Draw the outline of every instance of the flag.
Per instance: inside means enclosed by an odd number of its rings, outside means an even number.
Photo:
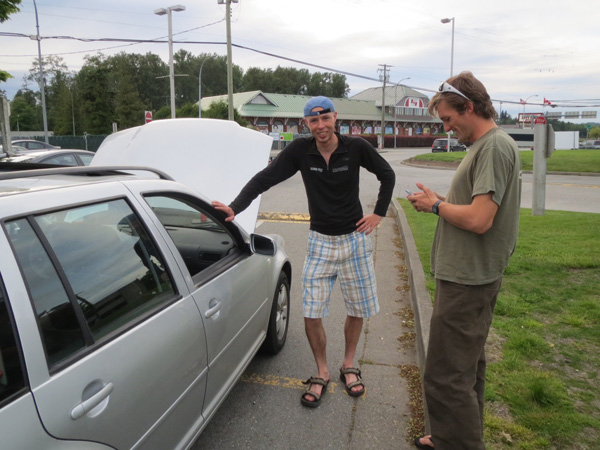
[[[550,106],[552,105],[550,101],[545,98],[544,97],[543,104],[546,105]]]
[[[527,102],[522,99],[520,99],[520,104],[525,105],[526,103]]]

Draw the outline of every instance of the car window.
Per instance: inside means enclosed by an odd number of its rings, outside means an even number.
[[[33,142],[28,142],[24,144],[25,147],[31,150],[33,150],[42,149],[46,147],[41,143]]]
[[[95,155],[83,154],[78,154],[79,157],[85,166],[89,166],[94,156]]]
[[[138,217],[124,199],[48,213],[18,220],[8,226],[9,234],[24,274],[38,319],[50,367],[84,348],[113,333],[133,325],[143,316],[161,306],[174,297],[175,291],[162,256]]]
[[[195,275],[231,254],[237,246],[234,239],[222,224],[209,215],[206,208],[199,207],[187,200],[160,195],[154,195],[145,198],[171,237],[180,253],[191,275]]]
[[[23,368],[17,345],[17,339],[10,318],[6,298],[0,286],[0,405],[2,405],[10,396],[19,391],[25,386],[25,381]]]
[[[49,256],[27,219],[22,219],[8,223],[9,236],[22,269],[38,319],[39,328],[44,342],[47,357],[50,366],[85,346],[84,336],[78,324],[75,310],[70,301],[69,297]]]
[[[55,155],[45,158],[39,161],[48,164],[53,164],[69,166],[77,166],[79,165],[74,155],[70,154],[62,154],[60,155]]]

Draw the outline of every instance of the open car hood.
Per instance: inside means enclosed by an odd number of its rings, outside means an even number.
[[[91,166],[144,166],[158,169],[166,173],[177,181],[188,186],[210,199],[229,204],[254,174],[261,170],[267,165],[272,143],[272,138],[263,134],[240,126],[231,120],[199,119],[169,119],[153,121],[145,125],[124,130],[108,136],[102,143],[92,161]],[[254,233],[260,201],[259,196],[246,210],[236,216],[236,222],[248,233]]]

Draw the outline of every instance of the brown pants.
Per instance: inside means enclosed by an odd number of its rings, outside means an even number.
[[[463,285],[436,279],[436,290],[424,377],[425,394],[431,427],[432,437],[436,450],[475,450],[486,449],[483,440],[483,411],[486,362],[484,349],[490,326],[497,297],[502,279],[485,285]]]

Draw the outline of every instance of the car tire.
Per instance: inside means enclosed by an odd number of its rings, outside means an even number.
[[[286,343],[289,322],[290,306],[290,284],[286,273],[281,271],[274,294],[266,338],[261,349],[266,353],[273,355],[279,353]]]

